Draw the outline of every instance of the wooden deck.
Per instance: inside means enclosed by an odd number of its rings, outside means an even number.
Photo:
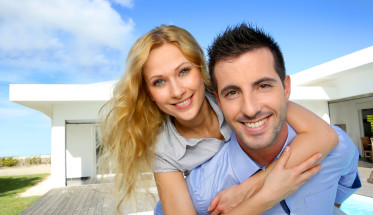
[[[109,193],[105,192],[105,188],[101,185],[93,184],[88,185],[74,186],[53,189],[40,198],[20,214],[23,215],[93,215],[115,215],[115,207],[113,203],[114,202],[112,197]],[[156,200],[149,194],[143,193],[139,195],[138,208],[138,212],[151,211],[153,210]],[[124,210],[124,214],[128,214],[135,213],[135,211],[131,211],[127,210]]]
[[[102,185],[94,184],[89,185],[72,186],[57,188],[51,190],[22,212],[21,215],[44,215],[48,214],[53,215],[115,215],[115,209],[112,197]],[[373,198],[373,184],[367,183],[367,179],[372,171],[373,165],[371,162],[359,161],[359,171],[363,187],[355,193]],[[158,198],[155,187],[150,188],[154,191],[154,195],[143,193],[139,193],[138,208],[138,212],[152,211]],[[132,211],[128,210],[124,210],[124,214],[133,214],[137,211]]]

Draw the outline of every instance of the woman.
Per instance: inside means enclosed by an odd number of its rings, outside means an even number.
[[[115,87],[113,97],[106,106],[109,112],[103,126],[103,135],[104,151],[109,158],[106,166],[115,166],[116,175],[115,180],[117,195],[120,199],[117,209],[136,192],[139,177],[139,173],[146,172],[153,168],[155,178],[163,209],[166,214],[195,214],[185,181],[183,173],[187,173],[216,154],[222,146],[230,137],[232,132],[225,121],[213,95],[208,92],[210,88],[203,51],[193,37],[186,30],[173,26],[162,26],[152,30],[136,41],[129,53],[124,74]],[[291,145],[292,150],[297,157],[291,155],[285,167],[293,167],[316,152],[321,152],[325,156],[337,143],[337,138],[332,128],[320,119],[309,112],[294,104],[289,104],[287,121],[299,134]],[[240,195],[233,197],[238,200],[224,207],[227,211],[242,201],[251,201],[247,197],[261,189],[269,170],[248,179],[243,185],[231,189],[241,190]],[[295,175],[289,186],[298,187],[308,178],[301,174],[291,174]],[[232,199],[231,191],[221,193],[213,208],[218,204],[227,205],[222,199]],[[290,168],[277,174],[290,174],[294,170]],[[279,196],[289,192],[290,188],[286,188]],[[311,176],[318,170],[314,168]],[[308,124],[300,123],[305,120]]]

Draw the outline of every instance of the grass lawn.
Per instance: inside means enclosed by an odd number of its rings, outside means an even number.
[[[19,193],[23,192],[30,187],[43,180],[48,174],[34,174],[36,175],[13,176],[4,176],[0,177],[0,215],[18,215],[31,204],[41,196],[22,197],[16,198],[15,196]]]

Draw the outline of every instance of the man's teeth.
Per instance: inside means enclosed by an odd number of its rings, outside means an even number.
[[[188,99],[183,102],[176,104],[176,106],[182,106],[188,104],[190,101],[190,99]]]
[[[267,120],[267,118],[266,118],[262,120],[254,123],[244,123],[247,127],[251,128],[255,128],[259,127],[264,124]]]

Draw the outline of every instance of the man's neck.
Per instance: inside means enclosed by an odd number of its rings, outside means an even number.
[[[287,123],[285,122],[282,127],[278,135],[272,144],[268,147],[264,149],[258,150],[251,150],[246,148],[244,150],[249,157],[261,166],[266,166],[270,164],[281,151],[285,143],[288,136],[288,130]]]

